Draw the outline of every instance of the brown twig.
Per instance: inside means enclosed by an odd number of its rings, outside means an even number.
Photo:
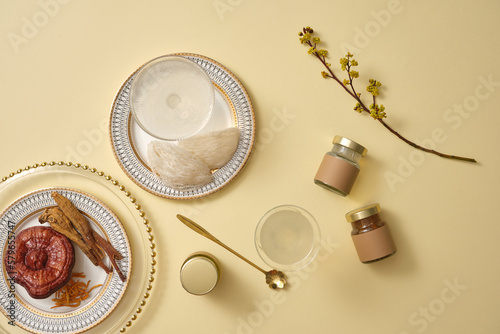
[[[333,72],[326,60],[325,56],[320,55],[316,49],[317,43],[312,42],[311,40],[301,39],[302,43],[306,44],[315,50],[311,54],[313,55],[321,62],[328,72],[323,76],[333,79],[352,97],[359,103],[361,110],[370,114],[370,110],[362,101],[356,92],[352,83],[352,78],[349,73],[350,65],[348,65],[348,71],[349,85],[352,90],[349,89]],[[439,156],[444,158],[453,159],[476,163],[476,159],[446,154],[430,149],[421,146],[404,137],[396,131],[381,119],[377,119],[384,127],[400,139],[409,145],[419,150]],[[312,29],[304,27],[302,36],[307,33],[313,33]],[[373,104],[375,104],[375,95],[373,99]]]

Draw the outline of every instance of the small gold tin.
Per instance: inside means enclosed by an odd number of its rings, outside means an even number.
[[[220,265],[216,258],[212,255],[206,252],[197,252],[190,255],[184,262],[180,271],[180,280],[183,287],[188,293],[195,295],[205,295],[212,291],[218,283],[220,278]]]

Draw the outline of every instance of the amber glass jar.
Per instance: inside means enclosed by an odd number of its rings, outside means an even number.
[[[381,209],[379,203],[374,203],[346,213],[346,219],[352,226],[351,236],[360,260],[362,263],[369,263],[381,260],[390,256],[396,253],[397,249],[390,232],[389,227],[386,223],[380,216]]]

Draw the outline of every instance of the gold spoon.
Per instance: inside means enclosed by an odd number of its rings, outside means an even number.
[[[284,288],[286,283],[286,279],[284,273],[275,269],[270,271],[266,271],[244,257],[220,241],[202,227],[190,219],[182,215],[177,214],[177,218],[187,226],[196,232],[209,239],[226,249],[266,275],[266,283],[273,289]]]

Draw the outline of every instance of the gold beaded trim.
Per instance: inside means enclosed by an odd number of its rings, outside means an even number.
[[[156,262],[155,258],[157,254],[155,250],[156,246],[153,241],[154,239],[151,226],[149,225],[149,221],[146,217],[146,213],[141,208],[141,206],[128,190],[116,180],[109,175],[106,175],[103,171],[99,171],[95,168],[92,168],[87,165],[83,165],[79,163],[66,162],[62,161],[57,162],[56,161],[37,163],[30,165],[11,173],[1,179],[0,183],[6,182],[9,179],[25,171],[27,171],[41,167],[62,166],[77,168],[96,174],[99,176],[104,178],[109,181],[121,191],[130,199],[131,203],[135,204],[135,208],[138,212],[138,214],[142,219],[148,234],[148,239],[150,243],[151,268],[147,287],[139,306],[135,311],[130,320],[126,322],[125,327],[120,329],[120,333],[126,332],[127,328],[132,327],[133,321],[137,320],[138,316],[142,311],[142,307],[146,306],[146,301],[150,296],[150,292],[153,286]]]

